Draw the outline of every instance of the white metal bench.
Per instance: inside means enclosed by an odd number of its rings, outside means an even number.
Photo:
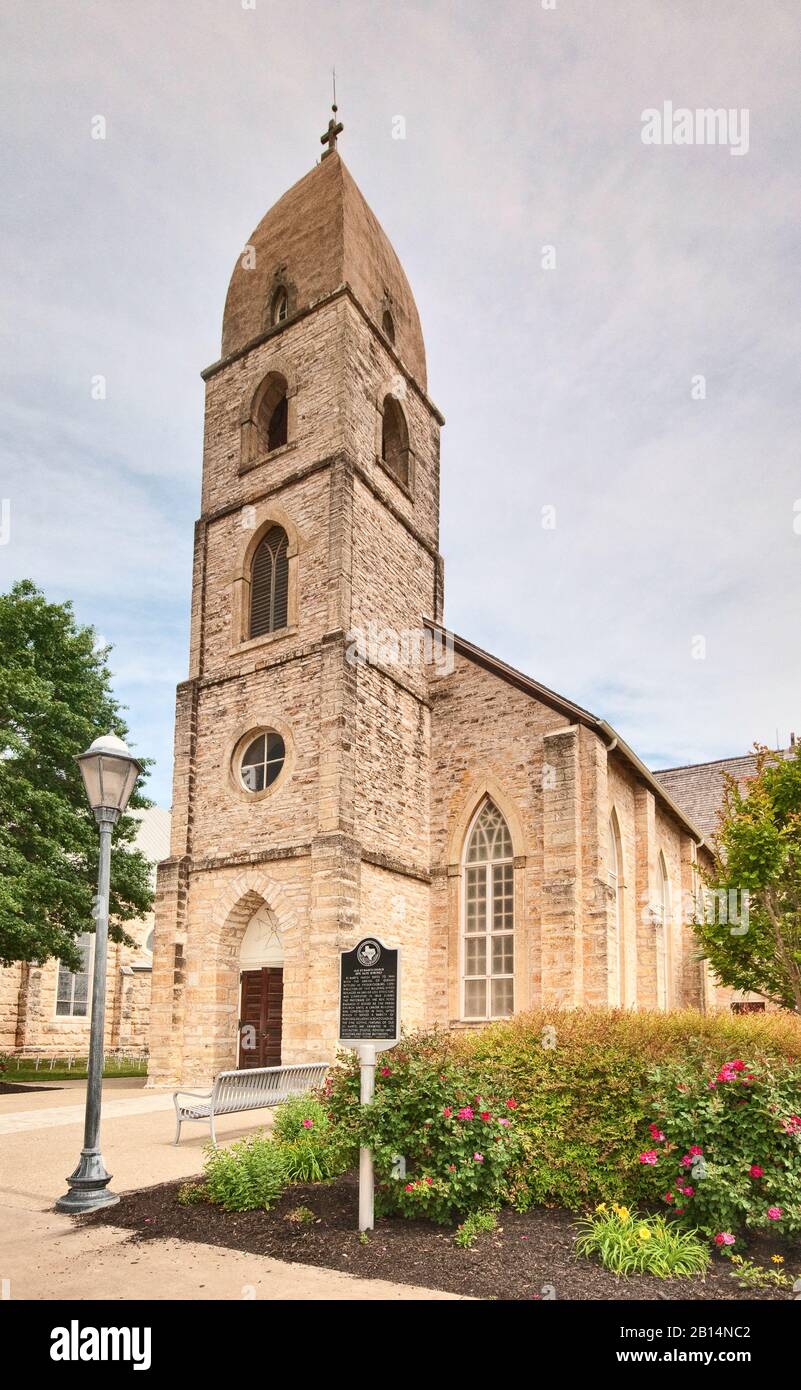
[[[200,1093],[185,1091],[175,1091],[173,1097],[176,1113],[176,1133],[174,1143],[178,1144],[183,1122],[194,1121],[209,1124],[212,1144],[217,1147],[214,1123],[216,1115],[242,1112],[258,1108],[273,1107],[291,1097],[303,1094],[323,1083],[328,1067],[328,1062],[226,1071],[217,1076],[211,1091]]]

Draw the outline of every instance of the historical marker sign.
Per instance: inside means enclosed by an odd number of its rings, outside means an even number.
[[[340,954],[340,1041],[347,1046],[358,1047],[364,1043],[372,1043],[379,1051],[394,1046],[399,1039],[399,1019],[400,951],[386,946],[377,937],[366,937],[351,950]]]

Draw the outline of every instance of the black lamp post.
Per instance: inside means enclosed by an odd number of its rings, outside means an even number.
[[[106,1172],[99,1146],[104,1045],[111,839],[113,826],[125,810],[142,767],[121,739],[111,733],[95,740],[87,751],[78,757],[88,799],[99,827],[100,837],[98,888],[95,911],[95,943],[84,1137],[84,1144],[78,1165],[68,1179],[69,1191],[56,1201],[56,1210],[79,1213],[118,1202],[118,1196],[107,1190],[111,1175]]]

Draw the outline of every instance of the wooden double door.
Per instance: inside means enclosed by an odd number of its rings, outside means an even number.
[[[241,975],[241,998],[239,1028],[239,1069],[281,1065],[283,970],[279,967],[264,967],[260,969],[243,971]]]

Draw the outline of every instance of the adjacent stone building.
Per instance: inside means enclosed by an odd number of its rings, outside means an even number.
[[[405,1025],[472,1026],[538,1004],[656,1007],[711,1003],[684,924],[692,910],[702,833],[610,725],[443,628],[443,563],[439,551],[439,437],[444,418],[428,394],[425,351],[416,305],[399,260],[334,147],[264,217],[236,262],[225,306],[221,358],[205,370],[206,402],[201,515],[196,526],[189,677],[178,689],[171,854],[159,867],[152,997],[151,1081],[204,1081],[224,1067],[332,1058],[337,1044],[338,953],[369,933],[402,950],[402,1014]]]
[[[81,943],[85,969],[78,973],[72,973],[53,958],[41,966],[21,962],[0,970],[0,1052],[45,1058],[88,1057],[94,936],[87,932]],[[149,1037],[150,989],[154,924],[152,912],[144,918],[127,923],[125,929],[135,946],[109,942],[105,1033],[106,1053],[147,1053]],[[137,814],[140,824],[134,843],[154,866],[169,852],[170,812],[155,806]]]

